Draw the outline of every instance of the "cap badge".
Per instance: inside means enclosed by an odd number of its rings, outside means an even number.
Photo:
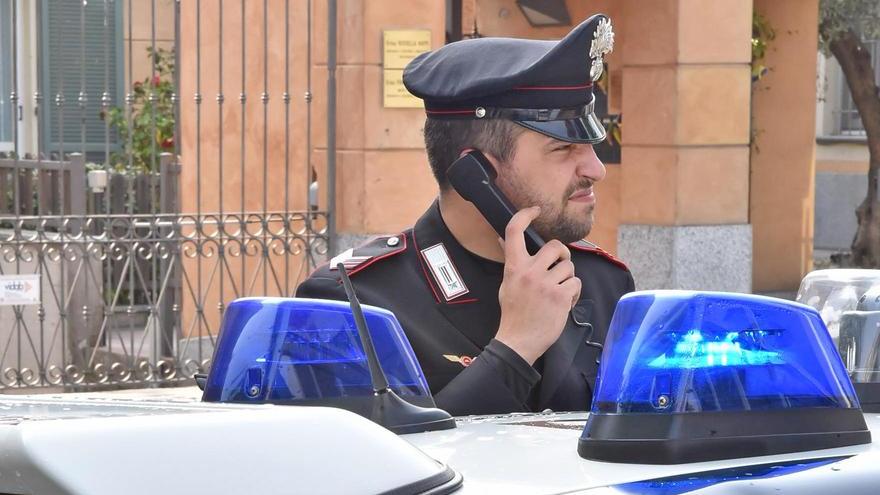
[[[600,20],[594,33],[594,38],[591,43],[589,56],[592,61],[590,71],[590,76],[593,81],[598,81],[603,73],[604,56],[613,50],[614,35],[610,19],[605,18]]]

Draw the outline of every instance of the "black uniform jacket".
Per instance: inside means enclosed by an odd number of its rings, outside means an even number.
[[[581,299],[573,310],[562,335],[533,366],[494,337],[500,321],[499,289],[504,265],[474,255],[461,246],[446,227],[436,201],[412,228],[394,237],[377,238],[343,257],[360,301],[392,311],[400,322],[416,354],[438,406],[455,415],[504,413],[517,411],[568,410],[589,410],[596,375],[598,357],[617,301],[625,293],[633,290],[633,278],[624,264],[585,240],[570,245],[576,274],[582,281]],[[325,264],[316,270],[297,290],[297,297],[347,300],[337,270]],[[443,245],[454,268],[436,269],[438,262],[422,252],[439,244]]]

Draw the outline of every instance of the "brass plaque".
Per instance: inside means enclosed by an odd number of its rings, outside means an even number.
[[[383,65],[384,69],[404,69],[409,62],[418,55],[424,52],[431,50],[431,30],[385,30],[383,33]]]
[[[403,84],[402,79],[403,69],[385,69],[383,72],[383,107],[388,108],[423,108],[423,101],[409,93]]]
[[[383,38],[383,108],[423,108],[423,101],[408,93],[402,82],[402,75],[404,67],[416,56],[431,49],[431,30],[384,30]]]

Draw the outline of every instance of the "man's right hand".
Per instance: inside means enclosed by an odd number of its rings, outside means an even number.
[[[524,231],[540,212],[538,206],[521,210],[514,215],[506,228],[503,244],[505,259],[504,273],[499,292],[501,315],[499,328],[495,338],[514,350],[531,365],[558,339],[566,323],[569,312],[580,296],[581,282],[576,276],[569,249],[558,240],[550,240],[533,256],[529,255],[525,247]]]

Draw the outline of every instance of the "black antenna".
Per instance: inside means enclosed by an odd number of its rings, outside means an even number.
[[[351,307],[355,322],[368,364],[371,376],[374,393],[382,393],[390,389],[387,378],[379,362],[371,336],[368,330],[361,306],[343,264],[339,263],[337,267],[342,278],[343,285]]]
[[[390,387],[386,376],[381,366],[359,302],[352,284],[343,264],[338,262],[337,267],[351,307],[357,329],[368,364],[374,393],[374,400],[372,413],[369,419],[378,424],[398,434],[404,434],[455,428],[455,421],[447,412],[441,409],[416,406],[400,398]]]

